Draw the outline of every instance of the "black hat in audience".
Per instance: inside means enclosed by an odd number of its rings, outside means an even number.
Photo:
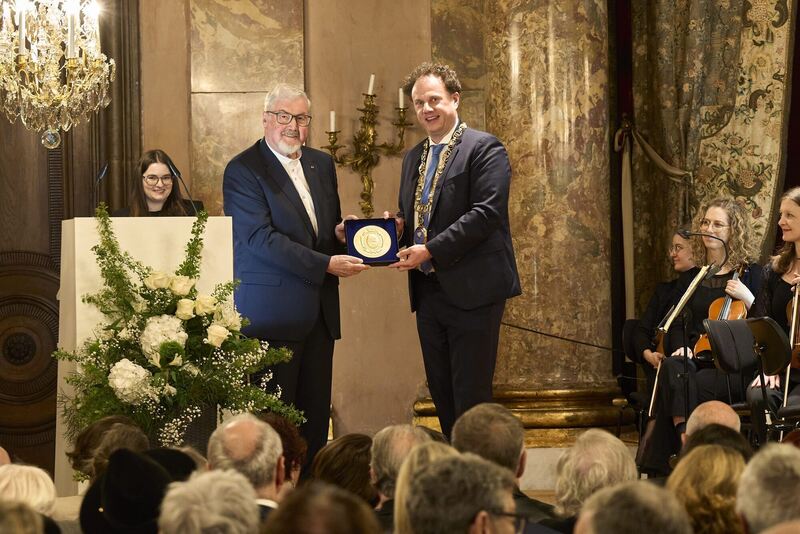
[[[151,450],[141,454],[125,449],[120,449],[111,454],[106,472],[94,482],[85,495],[80,509],[80,525],[85,534],[103,533],[138,534],[157,534],[158,530],[157,522],[160,511],[160,506],[169,483],[175,480],[185,480],[193,470],[195,464],[188,456],[178,450],[159,449]],[[187,467],[191,463],[191,470]]]

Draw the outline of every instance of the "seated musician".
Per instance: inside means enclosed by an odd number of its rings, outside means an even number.
[[[708,317],[710,305],[717,299],[728,296],[743,303],[745,308],[749,310],[760,287],[762,268],[753,262],[758,255],[752,235],[750,219],[740,204],[730,198],[717,198],[698,212],[694,225],[696,231],[713,236],[696,239],[694,243],[694,257],[719,267],[719,271],[709,278],[701,282],[685,309],[687,346],[681,346],[672,352],[673,357],[663,360],[655,408],[656,420],[652,446],[645,453],[641,466],[652,472],[667,474],[669,470],[669,456],[678,452],[681,444],[680,436],[685,430],[685,422],[688,415],[700,403],[713,400],[738,402],[744,400],[746,387],[754,373],[755,369],[727,377],[710,363],[696,362],[693,348],[704,332],[702,321]],[[726,246],[729,256],[725,262]],[[689,357],[684,363],[683,354]],[[685,380],[684,370],[689,373]]]
[[[764,281],[758,293],[750,315],[756,317],[768,316],[775,320],[789,336],[790,328],[791,303],[794,295],[794,288],[800,280],[800,186],[786,192],[781,199],[778,225],[782,232],[783,246],[779,251],[763,268]],[[753,410],[753,418],[760,444],[766,441],[766,423],[760,377],[756,376],[747,392],[747,399]],[[764,377],[767,388],[767,401],[773,414],[782,404],[784,396],[784,387],[785,373]],[[792,369],[790,375],[789,393],[787,405],[800,404],[800,370]]]

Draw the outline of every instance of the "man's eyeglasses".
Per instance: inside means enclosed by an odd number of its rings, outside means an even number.
[[[487,511],[490,515],[503,517],[508,518],[513,520],[514,524],[514,530],[515,534],[521,534],[523,533],[528,522],[527,516],[518,513],[501,511]]]
[[[174,177],[171,175],[158,176],[156,175],[144,175],[143,178],[145,183],[150,186],[156,186],[160,182],[164,185],[171,185],[173,181]]]
[[[702,219],[700,222],[700,229],[706,228],[710,228],[714,230],[721,230],[725,228],[729,227],[729,225],[718,221],[711,221],[707,219]]]
[[[312,116],[304,114],[294,115],[284,111],[267,111],[265,112],[276,116],[276,120],[279,124],[286,125],[290,124],[293,118],[295,120],[298,126],[305,127],[309,126]]]

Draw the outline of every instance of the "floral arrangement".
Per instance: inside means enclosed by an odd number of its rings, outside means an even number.
[[[291,357],[289,350],[270,348],[266,342],[247,338],[240,331],[249,322],[236,311],[232,298],[235,282],[217,285],[211,294],[200,294],[195,285],[199,275],[203,233],[208,215],[202,211],[194,223],[183,261],[173,274],[155,271],[135,260],[126,252],[121,251],[105,206],[101,204],[96,213],[100,242],[94,248],[104,285],[99,292],[84,296],[83,301],[97,307],[106,318],[76,352],[56,351],[54,357],[77,363],[77,370],[65,380],[74,387],[74,396],[61,395],[60,401],[65,418],[68,437],[74,439],[82,428],[107,415],[120,414],[130,417],[148,434],[166,446],[181,444],[188,424],[202,413],[203,407],[214,406],[234,412],[274,411],[297,423],[303,422],[302,413],[280,401],[278,393],[268,393],[265,387],[271,375],[265,374],[261,384],[249,384],[247,376]]]

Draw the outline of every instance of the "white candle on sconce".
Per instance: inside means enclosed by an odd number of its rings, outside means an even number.
[[[376,75],[372,74],[370,76],[368,89],[367,94],[369,95],[373,95],[375,76]]]
[[[77,0],[72,0],[65,3],[65,12],[67,16],[68,27],[68,31],[66,51],[66,58],[68,59],[77,58],[76,45],[76,33],[78,25],[78,21],[80,6]]]
[[[334,110],[330,110],[330,127],[329,131],[331,132],[335,132],[336,131],[335,124],[336,114]]]
[[[398,107],[400,108],[404,108],[404,95],[403,88],[399,88],[398,91]]]
[[[18,55],[27,55],[27,49],[25,45],[26,27],[26,22],[24,12],[27,9],[26,0],[17,0],[15,6],[15,11],[17,20],[18,38]]]

